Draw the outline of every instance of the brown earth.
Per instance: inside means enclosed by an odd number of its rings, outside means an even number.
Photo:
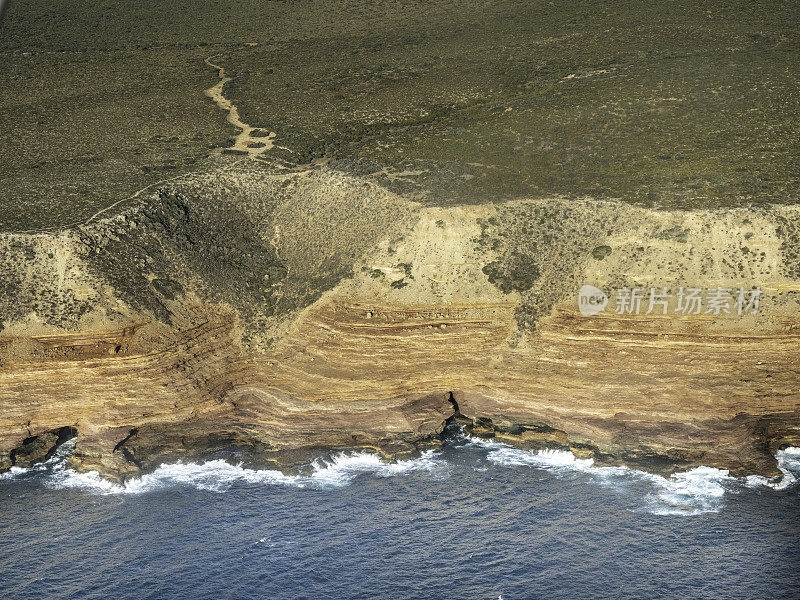
[[[0,470],[41,460],[74,428],[78,437],[71,466],[119,479],[135,476],[165,461],[199,459],[220,453],[250,463],[291,468],[332,449],[369,448],[395,459],[438,444],[447,421],[459,421],[470,431],[525,448],[561,447],[608,464],[631,464],[657,473],[704,464],[744,474],[776,475],[775,451],[800,442],[800,284],[793,247],[797,209],[789,206],[719,211],[655,211],[608,202],[543,199],[492,205],[426,208],[358,179],[322,169],[276,175],[237,167],[165,187],[112,217],[60,233],[3,235],[0,272],[12,284],[2,289],[0,347]],[[761,287],[764,293],[758,315],[674,314],[615,314],[613,289],[621,287]],[[607,291],[611,300],[604,311],[588,318],[578,312],[577,291],[586,282]]]

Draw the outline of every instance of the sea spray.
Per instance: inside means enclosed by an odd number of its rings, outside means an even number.
[[[595,466],[593,459],[578,459],[571,451],[547,449],[532,451],[515,448],[506,444],[467,436],[465,445],[482,448],[488,451],[486,457],[489,462],[506,467],[526,466],[544,469],[555,474],[583,474],[595,483],[613,488],[623,493],[640,489],[644,483],[648,488],[641,497],[643,504],[642,509],[655,514],[697,514],[717,512],[721,509],[726,490],[743,484],[749,487],[765,486],[778,490],[786,489],[800,480],[800,448],[789,448],[779,451],[776,456],[783,477],[779,480],[753,476],[742,479],[731,476],[727,470],[704,466],[698,467],[666,477],[623,466]]]
[[[772,478],[766,478],[762,476],[754,475],[746,477],[746,484],[749,487],[758,487],[762,486],[771,488],[777,490],[783,490],[793,486],[800,480],[800,447],[789,447],[776,452],[776,458],[778,463],[778,467],[783,475]]]
[[[52,489],[81,489],[99,495],[135,495],[181,486],[218,493],[227,491],[234,485],[272,485],[323,490],[348,486],[357,476],[393,477],[419,473],[429,477],[448,478],[453,465],[443,458],[441,451],[429,450],[417,458],[393,463],[385,462],[376,454],[364,452],[339,453],[326,460],[318,459],[312,462],[304,474],[290,475],[271,469],[252,469],[217,459],[199,463],[175,463],[161,465],[152,472],[119,484],[103,478],[96,472],[79,473],[65,466],[75,447],[75,440],[64,443],[49,460],[26,469],[15,467],[0,476],[0,482],[33,478]],[[593,459],[579,459],[570,451],[550,449],[532,451],[485,439],[460,436],[453,442],[456,450],[485,452],[485,465],[506,468],[527,467],[541,469],[559,477],[585,477],[588,482],[610,488],[632,499],[633,509],[660,515],[718,512],[723,505],[726,492],[740,487],[784,490],[800,482],[800,448],[788,448],[779,451],[776,456],[783,477],[769,479],[758,476],[734,478],[725,470],[702,466],[665,477],[622,466],[595,466]]]
[[[161,465],[152,472],[119,484],[103,478],[95,471],[80,473],[66,467],[66,463],[74,448],[74,441],[64,443],[50,460],[28,469],[13,468],[4,478],[9,479],[39,476],[45,486],[56,489],[65,488],[83,489],[98,494],[141,494],[180,485],[190,486],[197,489],[215,492],[224,492],[236,483],[278,485],[301,488],[326,489],[346,486],[361,474],[383,477],[401,476],[415,472],[423,472],[442,477],[448,469],[447,462],[437,458],[432,450],[426,451],[418,458],[392,463],[385,462],[377,455],[365,452],[341,453],[332,456],[329,460],[317,459],[310,466],[310,472],[305,475],[288,475],[273,469],[250,469],[218,459],[197,463],[174,463]]]

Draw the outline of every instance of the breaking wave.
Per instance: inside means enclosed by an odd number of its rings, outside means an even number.
[[[177,463],[161,465],[151,473],[119,484],[103,478],[95,471],[80,473],[66,467],[66,462],[74,449],[75,441],[71,440],[62,445],[53,457],[46,462],[27,469],[13,468],[5,474],[6,478],[42,476],[44,485],[53,488],[78,488],[101,494],[140,494],[178,485],[187,485],[197,489],[215,492],[224,492],[236,483],[278,485],[301,488],[333,488],[346,486],[360,474],[370,474],[377,477],[391,477],[417,472],[425,472],[437,475],[443,475],[449,467],[445,461],[435,458],[433,451],[426,451],[419,458],[393,463],[383,462],[378,455],[363,452],[337,454],[327,461],[319,459],[312,463],[310,472],[306,475],[287,475],[278,470],[245,468],[222,460],[212,460],[201,463]]]
[[[594,466],[594,459],[579,459],[571,451],[555,450],[528,451],[515,448],[502,443],[476,438],[467,438],[467,444],[487,449],[487,461],[505,467],[529,466],[563,474],[583,474],[597,484],[614,488],[622,492],[642,493],[643,509],[650,513],[662,515],[685,514],[700,514],[720,511],[726,491],[745,486],[750,488],[765,486],[777,490],[787,489],[800,480],[800,448],[793,447],[778,451],[776,457],[783,477],[770,479],[758,476],[739,478],[731,476],[727,470],[701,466],[665,477],[626,467]]]
[[[220,460],[212,460],[201,463],[178,463],[162,465],[153,472],[120,484],[101,478],[97,472],[79,473],[66,467],[67,460],[74,450],[75,440],[70,440],[61,446],[50,460],[26,469],[15,467],[0,476],[0,481],[5,480],[36,478],[47,487],[56,489],[75,488],[103,495],[134,495],[182,485],[213,492],[224,492],[235,484],[275,485],[299,488],[326,489],[346,486],[362,473],[376,477],[392,477],[418,473],[444,478],[449,476],[452,466],[439,451],[428,450],[418,458],[392,463],[385,462],[377,455],[365,452],[337,454],[328,460],[319,459],[311,464],[306,474],[288,475],[276,470],[247,468]],[[702,466],[665,477],[626,467],[595,466],[593,459],[580,459],[569,451],[557,450],[527,451],[489,440],[463,437],[457,447],[479,449],[486,452],[485,459],[489,464],[504,467],[529,467],[541,469],[559,476],[585,477],[589,482],[611,488],[636,500],[636,509],[659,515],[680,515],[718,512],[722,507],[725,494],[738,489],[763,487],[775,490],[784,490],[800,482],[800,448],[793,447],[778,451],[776,456],[783,477],[769,479],[759,476],[740,478],[733,477],[725,470]]]
[[[791,487],[800,480],[800,448],[796,447],[790,447],[776,452],[776,458],[778,462],[778,468],[782,473],[782,477],[769,479],[761,476],[754,475],[746,477],[746,485],[749,487],[758,487],[765,486],[777,490],[783,490]]]

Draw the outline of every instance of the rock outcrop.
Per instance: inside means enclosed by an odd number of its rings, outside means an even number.
[[[610,201],[545,199],[427,208],[359,178],[324,169],[271,172],[259,166],[236,166],[160,186],[151,196],[132,201],[112,216],[60,232],[0,235],[0,470],[45,459],[64,436],[78,434],[71,466],[121,480],[168,461],[198,459],[220,452],[248,462],[290,468],[331,449],[369,448],[392,459],[438,444],[445,424],[455,418],[471,432],[529,448],[558,446],[609,464],[633,464],[659,473],[704,463],[744,473],[776,474],[774,451],[800,442],[800,214],[796,206],[709,210],[653,210]],[[676,312],[679,288],[729,289],[728,303],[718,311]],[[579,311],[578,292],[588,284],[609,295],[605,309],[587,317]],[[641,289],[641,309],[616,311],[615,290]],[[762,289],[758,309],[736,306],[736,290]],[[671,293],[666,305],[648,306],[649,289]]]

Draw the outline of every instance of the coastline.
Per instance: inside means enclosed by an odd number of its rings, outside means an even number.
[[[79,433],[73,467],[123,481],[167,462],[237,448],[259,464],[293,468],[320,450],[375,449],[388,457],[404,457],[432,445],[455,413],[475,432],[523,448],[559,448],[608,465],[633,465],[659,474],[706,464],[740,475],[776,476],[775,452],[800,441],[800,322],[791,241],[798,207],[778,206],[724,211],[656,211],[601,201],[530,200],[491,205],[426,208],[358,178],[322,168],[296,173],[269,174],[244,166],[169,184],[114,216],[59,233],[2,234],[4,276],[21,283],[6,292],[0,346],[2,470],[8,469],[25,446],[69,426]],[[759,314],[616,314],[612,306],[588,318],[578,311],[577,289],[586,281],[601,287],[758,286],[763,292]],[[518,229],[546,214],[549,220],[541,227]],[[351,215],[337,223],[331,215]]]

